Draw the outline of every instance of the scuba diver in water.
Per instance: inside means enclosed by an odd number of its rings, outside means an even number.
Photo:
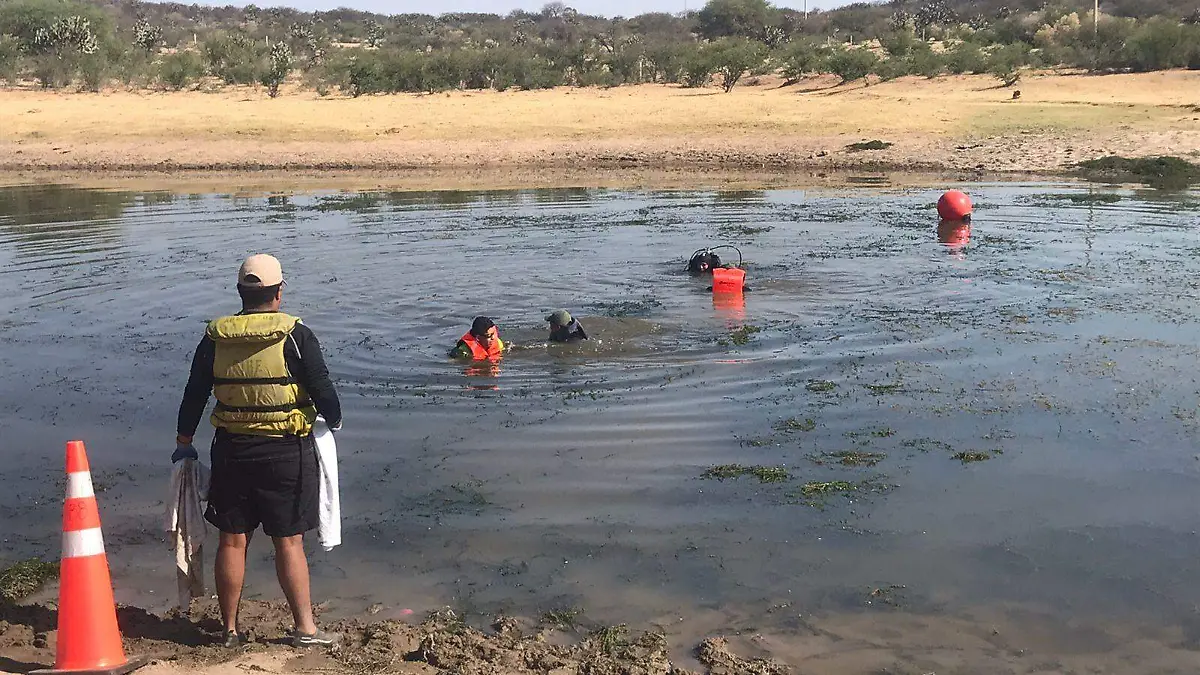
[[[695,276],[699,276],[705,274],[711,274],[712,270],[716,268],[722,267],[722,262],[718,254],[709,249],[700,249],[693,254],[688,263],[687,270],[690,275]]]
[[[498,329],[492,320],[487,317],[479,316],[474,319],[470,329],[459,341],[449,354],[450,358],[469,358],[476,361],[499,361],[503,355],[506,348],[498,333]]]
[[[550,333],[548,339],[551,342],[569,343],[589,339],[580,322],[572,317],[568,311],[560,309],[553,312],[544,319],[549,323]]]

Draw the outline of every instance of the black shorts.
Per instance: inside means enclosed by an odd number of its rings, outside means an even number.
[[[265,534],[272,537],[290,537],[316,529],[319,523],[319,470],[315,445],[311,436],[302,437],[270,438],[231,434],[218,429],[212,444],[212,470],[208,506],[204,517],[222,532],[232,534],[249,534],[261,525]]]

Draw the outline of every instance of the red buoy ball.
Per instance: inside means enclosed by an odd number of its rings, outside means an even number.
[[[942,195],[937,204],[938,214],[942,220],[953,221],[963,220],[973,213],[973,205],[969,196],[960,191],[952,190]]]

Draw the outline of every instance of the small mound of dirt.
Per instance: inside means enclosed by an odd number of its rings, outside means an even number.
[[[789,675],[790,671],[786,666],[764,659],[757,659],[747,660],[732,653],[727,642],[724,638],[707,638],[696,650],[697,657],[700,661],[708,669],[709,675]]]

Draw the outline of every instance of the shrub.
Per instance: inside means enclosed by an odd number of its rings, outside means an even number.
[[[843,83],[851,82],[865,77],[875,69],[879,61],[878,57],[873,53],[865,49],[857,48],[851,48],[838,51],[829,58],[828,65],[829,71],[841,77]]]
[[[945,72],[947,65],[946,58],[928,49],[922,49],[914,52],[909,58],[909,70],[910,74],[918,74],[931,79],[937,77]]]
[[[260,81],[266,68],[263,49],[259,44],[242,33],[225,34],[217,33],[204,43],[203,56],[210,73],[228,84],[254,84]]]
[[[290,48],[286,42],[278,41],[272,45],[269,53],[268,66],[260,75],[260,81],[268,89],[268,93],[271,98],[277,97],[280,85],[284,82],[291,71],[293,60],[293,56]]]
[[[794,83],[807,74],[819,73],[825,70],[832,51],[829,47],[807,40],[793,42],[778,58],[781,63],[782,73],[789,83]]]
[[[185,51],[165,55],[158,65],[158,79],[162,86],[171,90],[178,91],[190,86],[194,86],[204,74],[204,66],[200,57],[196,53]]]
[[[987,59],[980,47],[972,42],[962,42],[957,45],[946,54],[945,61],[947,68],[955,74],[973,73],[977,74],[986,72],[988,68]]]
[[[1028,63],[1028,51],[1025,45],[1018,43],[1010,45],[1006,45],[995,50],[988,58],[988,73],[1000,80],[1005,87],[1012,87],[1020,81],[1021,69]]]
[[[1159,70],[1187,66],[1191,56],[1196,47],[1196,40],[1200,38],[1200,33],[1175,21],[1155,16],[1137,28],[1126,44],[1125,57],[1128,67],[1141,71]]]
[[[21,53],[19,41],[15,37],[8,35],[0,35],[0,80],[13,85],[19,78]]]
[[[709,51],[709,61],[714,71],[722,76],[722,85],[725,92],[730,92],[745,74],[762,66],[767,56],[767,47],[762,43],[741,38],[726,38],[713,45]]]
[[[925,46],[924,42],[918,39],[912,30],[907,28],[899,30],[882,35],[879,39],[881,44],[890,57],[895,58],[904,58],[908,56],[920,45]]]
[[[680,80],[685,87],[692,88],[699,88],[707,85],[716,67],[711,60],[708,50],[696,47],[690,53],[686,55],[683,62]]]

